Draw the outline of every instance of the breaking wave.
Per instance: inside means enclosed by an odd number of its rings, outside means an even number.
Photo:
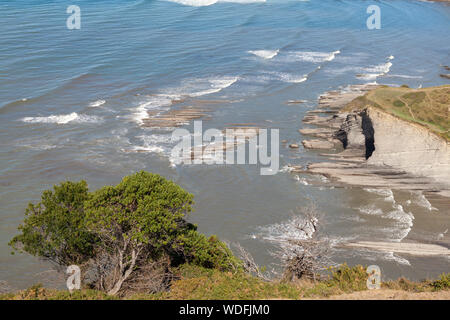
[[[289,61],[296,61],[316,63],[328,62],[334,60],[337,55],[341,53],[338,49],[337,51],[329,52],[322,52],[300,51],[296,51],[288,52],[285,59]]]
[[[89,104],[90,107],[98,107],[106,103],[106,101],[104,100],[100,100],[102,99],[95,101]]]
[[[297,75],[288,73],[280,72],[268,72],[266,73],[270,75],[270,80],[274,80],[283,82],[288,83],[300,83],[304,82],[308,79],[308,75]]]
[[[386,189],[364,188],[365,191],[379,195],[384,197],[384,200],[388,202],[395,202],[393,193],[391,189]]]
[[[187,6],[199,7],[208,6],[218,3],[234,3],[241,4],[262,3],[267,1],[265,0],[167,0],[167,1],[176,3]]]
[[[384,201],[392,203],[392,209],[385,213],[381,208],[377,208],[374,204],[369,205],[358,208],[359,212],[363,214],[377,216],[382,218],[394,220],[395,222],[393,228],[389,228],[389,233],[395,237],[391,240],[397,241],[401,241],[408,235],[411,230],[413,226],[414,215],[410,212],[406,212],[403,206],[397,203],[394,197],[392,190],[388,189],[374,189],[366,188],[365,191],[373,193],[384,197]]]
[[[98,123],[102,121],[101,117],[86,115],[82,114],[80,115],[75,112],[69,114],[63,115],[52,115],[45,117],[25,117],[21,119],[23,122],[34,123],[46,123],[65,124],[73,122],[78,123]]]
[[[188,98],[193,98],[220,92],[222,90],[229,87],[239,80],[239,77],[225,76],[226,77],[212,78],[188,79],[183,82],[180,87],[167,89],[162,93],[147,96],[147,99],[135,108],[132,116],[133,120],[139,124],[142,124],[144,119],[148,118],[148,111],[152,110],[159,111],[157,110],[163,111],[167,110],[175,101],[179,101]]]
[[[260,50],[248,51],[248,53],[249,53],[264,59],[271,59],[278,55],[279,51],[279,49],[277,50]]]
[[[431,205],[431,204],[425,196],[421,191],[417,191],[417,192],[412,191],[411,193],[414,195],[413,202],[414,203],[417,205],[427,209],[427,210],[431,211],[435,210],[437,211],[439,210]]]
[[[375,80],[379,77],[388,74],[392,65],[393,65],[391,61],[395,58],[392,55],[387,58],[387,62],[383,64],[378,65],[365,68],[361,69],[363,73],[359,74],[357,74],[357,77],[368,81]]]

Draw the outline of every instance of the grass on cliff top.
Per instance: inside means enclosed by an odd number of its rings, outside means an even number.
[[[227,272],[190,265],[184,265],[174,270],[179,279],[173,282],[169,291],[155,294],[136,294],[124,297],[109,296],[102,292],[93,290],[81,290],[71,293],[62,290],[46,289],[39,285],[17,292],[0,295],[0,300],[88,300],[131,299],[152,300],[159,299],[170,300],[187,299],[212,300],[210,299],[225,300],[270,299],[288,299],[319,298],[358,291],[367,290],[366,285],[367,275],[363,266],[348,267],[346,264],[336,269],[332,269],[328,278],[324,280],[315,282],[309,281],[286,282],[278,281],[265,281],[242,272]],[[450,290],[450,273],[434,281],[413,282],[403,279],[382,283],[382,288],[396,289],[412,292]]]
[[[406,86],[398,87],[394,87],[382,86],[373,90],[362,96],[355,99],[346,106],[342,111],[347,111],[364,108],[368,106],[379,108],[404,120],[422,125],[450,142],[450,85],[441,86],[418,89],[411,89]]]

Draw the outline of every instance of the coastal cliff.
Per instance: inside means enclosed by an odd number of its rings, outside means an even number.
[[[421,126],[406,122],[382,111],[377,110],[373,108],[368,108],[368,115],[373,126],[374,138],[374,151],[368,159],[368,163],[373,165],[397,167],[416,175],[429,177],[444,184],[450,184],[450,143]]]
[[[370,85],[367,86],[352,86],[344,92],[330,92],[320,97],[318,109],[311,112],[305,117],[304,122],[318,126],[318,128],[305,128],[298,131],[304,135],[312,136],[317,139],[303,141],[304,148],[342,150],[340,153],[322,154],[332,161],[309,164],[306,170],[294,167],[294,171],[299,171],[324,175],[346,184],[374,187],[389,187],[395,189],[416,190],[437,193],[444,196],[450,196],[450,145],[449,130],[450,86],[445,86],[421,89],[378,87]],[[331,114],[331,116],[317,116],[321,113]]]

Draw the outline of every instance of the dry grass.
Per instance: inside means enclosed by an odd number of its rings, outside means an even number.
[[[343,110],[347,111],[364,108],[368,106],[379,108],[404,120],[422,125],[442,137],[450,141],[450,85],[445,85],[441,86],[418,89],[412,89],[405,86],[399,87],[392,87],[382,86],[369,92],[365,95],[357,98],[348,104]]]
[[[58,290],[47,289],[37,285],[25,290],[6,294],[0,294],[0,300],[10,299],[15,300],[95,300],[118,299],[136,299],[149,300],[162,299],[166,300],[195,299],[205,300],[216,299],[220,300],[275,299],[321,299],[325,298],[342,299],[447,299],[450,295],[450,274],[442,275],[440,279],[432,281],[414,282],[404,279],[382,283],[381,290],[366,290],[366,283],[367,277],[364,266],[349,267],[345,265],[331,270],[327,279],[316,281],[302,279],[290,282],[276,280],[268,281],[255,277],[241,271],[237,272],[227,272],[190,265],[183,265],[173,270],[178,279],[172,282],[170,290],[152,294],[144,293],[131,294],[123,297],[111,296],[97,290],[83,290],[71,292]]]

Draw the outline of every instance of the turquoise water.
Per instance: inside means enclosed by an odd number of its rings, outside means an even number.
[[[228,166],[173,166],[170,160],[170,130],[142,128],[141,121],[148,111],[171,110],[176,99],[183,99],[190,105],[202,105],[215,99],[221,102],[207,105],[211,118],[203,123],[203,127],[222,129],[233,123],[251,123],[280,130],[280,139],[298,143],[304,138],[298,133],[304,113],[313,108],[319,95],[328,90],[342,89],[351,84],[375,82],[390,85],[429,86],[449,83],[439,75],[450,62],[450,5],[418,1],[339,1],[324,0],[294,1],[282,0],[254,1],[119,1],[76,1],[81,10],[81,30],[66,29],[68,1],[0,1],[0,142],[0,278],[20,287],[35,283],[48,265],[26,255],[11,255],[7,243],[22,220],[26,202],[38,200],[42,191],[64,179],[86,179],[92,189],[118,182],[123,176],[142,169],[158,173],[178,183],[196,196],[196,209],[191,218],[203,232],[241,243],[249,249],[259,263],[268,265],[273,262],[267,251],[272,247],[268,238],[279,236],[279,225],[291,216],[291,211],[312,199],[324,214],[326,234],[335,239],[406,239],[431,241],[450,225],[449,205],[435,205],[437,210],[431,210],[419,195],[394,192],[395,204],[402,204],[398,219],[383,219],[370,214],[368,208],[389,213],[396,210],[382,195],[356,188],[348,189],[314,185],[312,177],[298,177],[282,170],[275,176],[260,176],[257,166],[242,165]],[[362,252],[338,251],[337,260],[380,265],[386,277],[405,275],[415,278],[434,276],[449,269],[449,259],[439,258],[427,260]],[[281,147],[280,169],[288,164],[303,164],[320,159],[317,153]],[[368,30],[366,7],[376,3],[381,9],[381,30]],[[285,105],[286,100],[307,100],[303,105]],[[447,233],[441,241],[448,244],[450,240]],[[414,216],[405,224],[403,215]]]

